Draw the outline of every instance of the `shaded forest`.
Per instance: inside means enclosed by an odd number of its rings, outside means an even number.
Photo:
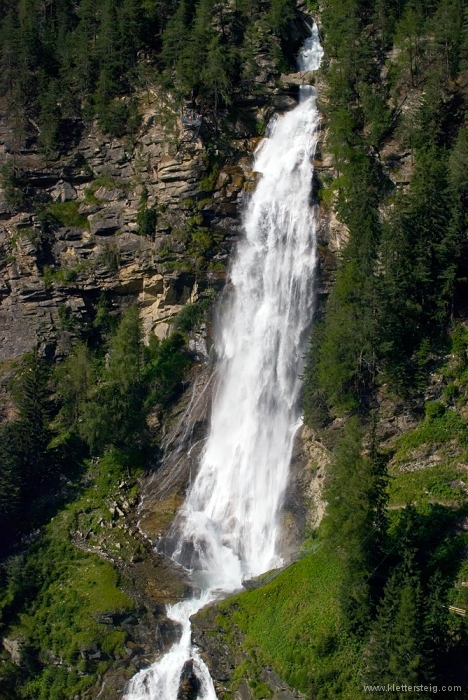
[[[326,144],[333,157],[334,179],[323,182],[319,195],[324,209],[332,207],[349,232],[349,240],[340,260],[336,280],[324,309],[319,312],[305,375],[304,407],[307,423],[333,443],[334,461],[324,493],[328,505],[322,533],[329,556],[338,555],[341,571],[338,601],[351,640],[358,641],[363,650],[360,674],[363,683],[387,685],[398,680],[412,686],[428,682],[466,684],[466,627],[448,613],[449,601],[456,598],[466,566],[464,562],[466,497],[444,488],[443,466],[431,472],[439,484],[437,488],[421,472],[419,488],[410,470],[425,468],[405,466],[416,455],[437,453],[446,465],[465,458],[467,443],[465,366],[467,346],[466,322],[468,151],[467,101],[468,97],[468,5],[458,0],[427,2],[327,2],[321,5],[326,61],[327,100],[323,105],[328,131]],[[404,406],[420,426],[395,442],[385,441],[384,406]],[[409,164],[409,177],[396,185],[391,176],[403,157]],[[437,377],[442,389],[431,389]],[[329,430],[341,422],[345,429]],[[317,697],[329,697],[319,689]],[[420,691],[413,696],[430,697]]]
[[[249,91],[259,70],[254,58],[254,51],[260,44],[275,63],[287,68],[298,48],[298,40],[291,28],[295,13],[293,0],[274,0],[266,2],[243,0],[232,4],[218,3],[213,0],[185,0],[181,3],[157,0],[108,0],[100,4],[87,0],[77,3],[61,0],[46,3],[41,0],[14,1],[2,3],[0,10],[1,75],[0,90],[8,97],[9,115],[19,135],[38,133],[43,152],[52,157],[68,138],[77,121],[97,119],[103,131],[117,137],[133,131],[139,126],[137,94],[148,85],[169,93],[174,100],[192,99],[199,109],[230,105],[234,91]]]

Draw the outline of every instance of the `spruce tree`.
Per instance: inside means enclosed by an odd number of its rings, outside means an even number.
[[[326,518],[324,522],[324,529],[327,547],[337,553],[342,562],[341,603],[345,616],[351,628],[365,628],[369,623],[372,607],[372,576],[381,556],[381,548],[385,530],[385,517],[384,512],[386,500],[385,489],[386,482],[384,466],[377,457],[375,449],[371,449],[371,454],[363,454],[362,431],[358,420],[355,416],[348,421],[345,434],[337,449],[335,462],[331,470],[324,494],[327,502]]]
[[[138,307],[129,307],[124,314],[120,323],[109,342],[106,366],[102,372],[100,382],[88,392],[88,396],[80,408],[81,418],[79,426],[80,435],[85,440],[92,452],[98,452],[108,445],[123,447],[130,446],[136,435],[141,431],[144,422],[142,411],[143,396],[141,384],[141,375],[143,356],[142,331]]]

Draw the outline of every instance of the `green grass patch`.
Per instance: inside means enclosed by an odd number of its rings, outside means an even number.
[[[446,505],[461,505],[467,501],[467,494],[462,485],[455,482],[468,482],[468,474],[463,465],[467,457],[468,433],[466,422],[456,410],[448,409],[441,401],[428,401],[425,406],[426,416],[415,429],[402,435],[396,442],[396,449],[389,467],[390,482],[388,489],[390,506],[402,506],[410,503],[428,501],[437,501]]]
[[[104,172],[96,178],[85,188],[84,195],[85,202],[91,205],[100,204],[102,200],[96,196],[96,192],[103,186],[106,190],[120,190],[127,194],[130,190],[130,184],[122,182],[122,181],[113,177],[110,172]]]
[[[55,270],[50,266],[45,266],[43,270],[42,278],[47,289],[50,288],[53,283],[65,284],[66,285],[76,281],[80,273],[89,271],[91,266],[89,261],[83,260],[77,262],[72,266],[63,266],[56,270]]]
[[[225,626],[228,630],[233,623],[245,635],[244,650],[250,656],[238,668],[234,676],[234,685],[246,677],[253,688],[262,689],[262,683],[256,672],[258,665],[272,665],[278,674],[292,686],[319,699],[357,697],[360,686],[356,684],[358,677],[357,670],[361,663],[359,647],[343,630],[337,598],[340,576],[340,567],[338,562],[322,551],[317,551],[288,568],[269,584],[261,588],[234,596],[219,605],[220,616],[228,618]]]
[[[80,204],[77,200],[72,200],[70,201],[60,202],[52,204],[47,208],[62,226],[82,228],[89,228],[89,222],[86,216],[78,211]]]
[[[466,422],[456,411],[450,410],[445,410],[444,406],[438,402],[429,402],[426,405],[426,417],[416,429],[401,436],[397,443],[397,451],[395,455],[395,460],[400,461],[405,458],[408,452],[425,444],[441,445],[455,439],[464,447],[468,446],[468,432]]]
[[[32,698],[36,700],[64,700],[73,698],[95,684],[99,676],[117,659],[126,655],[124,644],[128,634],[117,624],[105,624],[113,616],[125,616],[134,610],[134,602],[121,590],[119,573],[110,563],[73,545],[70,539],[77,529],[99,528],[99,520],[111,518],[106,501],[118,492],[118,483],[128,476],[128,457],[114,450],[96,464],[91,465],[87,476],[89,484],[76,499],[54,517],[26,555],[10,558],[5,570],[5,584],[0,591],[0,629],[3,635],[20,641],[24,664],[29,668],[28,681],[21,688],[19,697]],[[126,491],[126,499],[135,497],[136,483]],[[119,529],[116,538],[126,537]]]
[[[468,482],[468,472],[454,464],[433,464],[416,471],[402,472],[392,469],[389,486],[389,506],[403,506],[407,504],[426,500],[458,505],[462,504],[468,500],[468,496],[461,486],[455,484],[459,481]]]

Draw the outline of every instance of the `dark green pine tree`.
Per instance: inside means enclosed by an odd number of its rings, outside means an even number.
[[[11,94],[14,89],[18,87],[20,64],[20,28],[18,15],[14,8],[10,8],[4,17],[2,16],[0,24],[0,59],[1,63],[0,82],[0,87],[2,94],[9,93]]]
[[[47,450],[52,434],[49,429],[49,372],[46,362],[34,351],[23,357],[11,387],[12,394],[18,410],[18,418],[5,424],[0,430],[0,524],[3,533],[2,544],[6,550],[17,535],[30,521],[31,503],[44,492],[56,474],[57,466],[53,455]]]
[[[47,364],[39,355],[37,350],[23,356],[12,390],[19,412],[19,416],[16,426],[20,437],[23,493],[28,497],[32,494],[55,474],[55,464],[52,456],[47,451],[47,447],[52,435],[49,428],[50,417],[49,386],[49,370]]]
[[[424,31],[425,23],[424,10],[421,4],[413,2],[407,4],[400,20],[397,25],[394,40],[395,45],[401,48],[400,61],[400,66],[406,77],[407,82],[410,87],[417,87],[421,78],[421,69],[422,59],[425,48],[425,40]]]
[[[213,36],[208,46],[207,59],[206,64],[201,75],[201,85],[200,90],[202,94],[209,103],[213,105],[216,114],[220,103],[226,105],[231,103],[231,88],[232,86],[231,77],[233,66],[233,55],[230,51],[229,47],[221,44],[219,40],[218,36]]]
[[[96,45],[98,62],[99,62],[99,75],[96,99],[100,109],[104,110],[109,101],[117,94],[119,87],[119,83],[122,77],[119,51],[120,45],[120,41],[118,19],[116,5],[116,0],[105,0],[102,6],[99,29]]]
[[[417,372],[417,353],[426,345],[430,348],[432,340],[444,332],[451,307],[457,254],[456,231],[452,225],[451,196],[447,189],[447,163],[443,150],[432,148],[420,151],[412,180],[410,194],[402,196],[396,207],[396,214],[385,224],[381,250],[382,274],[379,281],[380,351],[385,357],[385,368],[388,378],[397,390],[404,393],[414,386]]]
[[[448,85],[450,80],[456,79],[460,68],[460,60],[462,56],[464,33],[464,15],[466,7],[464,0],[440,0],[436,11],[429,24],[434,37],[433,44],[436,51],[436,61],[438,62],[442,88]]]
[[[433,678],[431,671],[432,667],[430,651],[427,647],[424,626],[424,616],[425,606],[418,574],[408,570],[406,565],[400,565],[394,571],[386,585],[383,598],[376,618],[371,630],[370,639],[366,654],[367,662],[364,682],[371,684],[403,686],[410,685],[429,684]],[[395,697],[403,699],[409,694],[403,690],[385,693],[384,697]],[[431,696],[422,692],[420,698],[427,698]]]
[[[42,151],[47,159],[52,159],[57,156],[58,151],[60,147],[59,138],[59,131],[62,114],[61,111],[61,99],[62,97],[61,86],[58,80],[51,79],[47,76],[43,76],[42,81],[43,87],[40,92],[39,100],[40,110],[38,121],[40,129],[39,138],[40,147]]]
[[[364,676],[364,682],[373,685],[386,685],[395,683],[396,679],[389,669],[390,656],[394,622],[397,614],[399,602],[399,574],[395,571],[390,577],[385,587],[384,596],[378,609],[375,621],[371,628],[368,646],[365,653],[366,665]],[[394,695],[389,693],[388,697]]]
[[[351,629],[360,629],[368,627],[373,606],[372,576],[381,558],[382,546],[385,530],[386,479],[384,466],[373,447],[368,455],[363,453],[362,432],[358,419],[354,417],[349,420],[346,429],[346,433],[337,450],[335,462],[331,470],[325,493],[327,507],[324,529],[326,545],[339,555],[342,563],[342,574],[340,588],[341,607]]]
[[[214,49],[217,42],[216,32],[212,24],[214,0],[200,0],[196,8],[196,12],[191,29],[187,37],[176,67],[176,78],[183,94],[196,96],[203,88],[205,92],[209,89],[207,81],[210,77],[207,54],[210,48]],[[203,61],[199,61],[201,57],[205,57]]]
[[[0,526],[2,533],[0,540],[0,553],[6,552],[22,522],[21,503],[22,470],[21,455],[21,434],[16,423],[10,422],[0,427]]]
[[[162,45],[161,58],[166,71],[166,78],[170,80],[174,70],[179,62],[187,44],[190,24],[192,17],[192,10],[190,0],[181,0],[175,13],[168,22],[162,37]]]
[[[83,343],[77,343],[72,354],[56,367],[55,372],[56,392],[60,405],[60,409],[54,421],[53,429],[59,434],[58,442],[66,442],[70,436],[78,434],[82,413],[83,406],[87,399],[96,378],[93,373],[93,368],[88,347]]]
[[[434,681],[443,676],[445,671],[444,664],[446,660],[446,654],[450,645],[449,626],[449,609],[447,595],[447,586],[440,571],[436,570],[429,580],[426,590],[426,594],[423,607],[423,641],[426,659],[426,676],[429,680]]]
[[[294,17],[295,13],[295,8],[293,0],[272,0],[270,9],[268,15],[268,23],[273,33],[281,37],[285,36],[287,32],[288,26]]]
[[[427,678],[427,667],[424,647],[423,630],[423,613],[421,591],[421,587],[417,577],[406,576],[399,592],[398,606],[390,639],[390,652],[388,666],[388,672],[393,678],[399,679],[400,684],[415,685]]]
[[[98,13],[98,7],[94,0],[82,0],[77,10],[78,23],[70,39],[70,51],[64,58],[62,80],[67,79],[81,98],[89,98],[89,93],[94,90],[98,73],[98,61],[97,48],[99,28]]]
[[[125,72],[136,67],[138,52],[142,46],[142,27],[144,21],[141,0],[123,0],[118,10],[119,30],[119,45],[121,69]]]
[[[102,373],[101,380],[80,407],[81,417],[79,428],[80,433],[92,452],[98,452],[108,445],[123,447],[131,446],[135,437],[142,429],[144,425],[142,410],[143,396],[141,384],[141,376],[143,352],[141,321],[137,307],[130,307],[124,314],[118,327],[109,342],[107,366]]]

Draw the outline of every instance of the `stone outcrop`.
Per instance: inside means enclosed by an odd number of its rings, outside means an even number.
[[[183,667],[180,679],[180,683],[177,700],[196,700],[199,696],[199,692],[201,688],[201,685],[199,680],[195,673],[194,668],[193,660],[191,659],[186,661]]]
[[[227,115],[206,113],[195,129],[159,95],[150,89],[140,97],[141,127],[136,135],[113,139],[100,132],[96,125],[75,124],[66,147],[55,161],[46,160],[37,145],[37,128],[21,140],[8,122],[5,98],[0,99],[0,167],[9,164],[22,180],[14,202],[4,176],[0,196],[0,361],[19,356],[37,344],[60,356],[70,339],[64,338],[64,316],[81,324],[92,321],[94,304],[102,293],[116,306],[136,300],[141,305],[146,333],[168,334],[170,318],[207,286],[218,288],[223,284],[227,258],[240,229],[240,212],[247,194],[253,185],[252,153],[258,142],[257,126],[267,122],[274,110],[288,110],[296,105],[297,81],[287,76],[282,84],[273,60],[261,42],[253,50],[255,94],[235,94],[236,120]],[[294,40],[299,43],[307,35],[310,19],[302,5],[293,26]],[[146,206],[154,215],[155,225],[149,236],[138,224],[138,212]],[[229,143],[214,150],[211,143],[222,131]],[[301,74],[301,81],[311,78]]]
[[[21,202],[9,202],[5,177],[0,196],[0,360],[20,356],[36,344],[60,353],[63,331],[63,306],[67,316],[81,324],[93,318],[93,306],[103,292],[115,306],[135,300],[140,304],[147,334],[155,331],[161,337],[169,332],[168,320],[207,286],[219,288],[224,279],[227,257],[239,231],[239,211],[252,178],[250,169],[251,153],[258,140],[250,134],[235,144],[235,154],[228,158],[216,177],[203,139],[186,128],[177,114],[171,114],[171,128],[165,125],[160,111],[162,107],[155,96],[150,96],[142,107],[143,125],[134,141],[107,138],[94,126],[84,134],[71,150],[52,163],[46,162],[33,144],[13,145],[12,134],[0,109],[0,165],[11,164],[24,183]],[[141,232],[137,220],[139,211],[150,209],[155,223],[154,232]]]

